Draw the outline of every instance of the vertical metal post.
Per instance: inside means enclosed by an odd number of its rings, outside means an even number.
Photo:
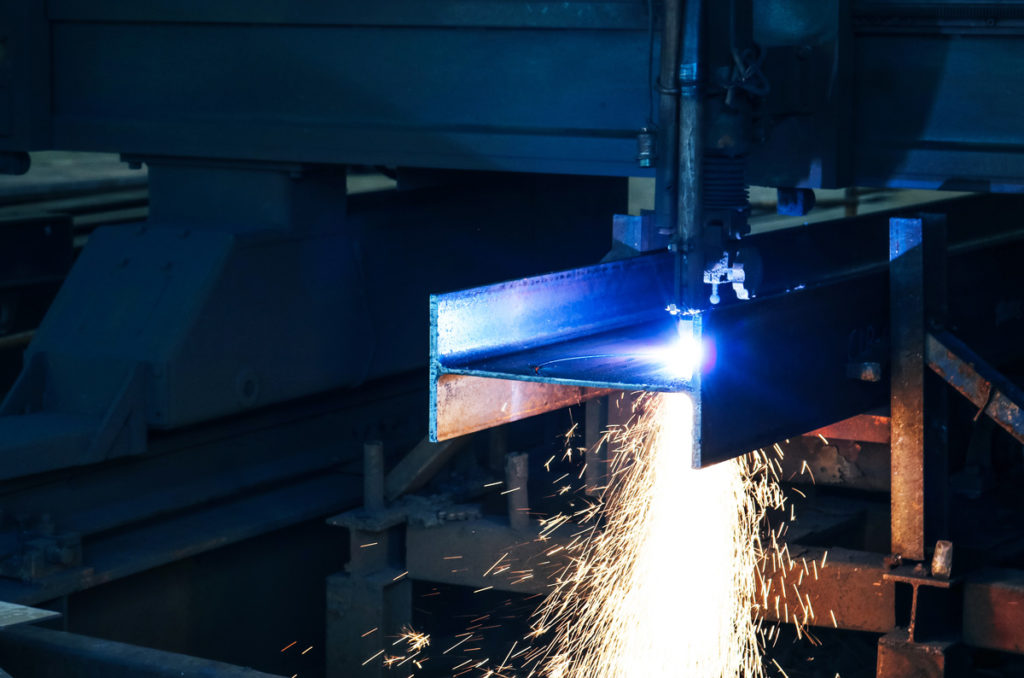
[[[945,415],[945,391],[940,380],[926,367],[925,338],[930,325],[944,323],[946,310],[945,255],[945,217],[941,215],[923,215],[918,218],[894,218],[890,220],[890,314],[891,336],[891,550],[909,560],[923,561],[926,557],[926,545],[946,536],[947,520],[948,461]]]
[[[383,510],[385,506],[384,495],[384,455],[382,442],[377,441],[364,443],[364,462],[363,466],[364,478],[364,506],[367,512],[371,513]]]
[[[674,245],[677,249],[676,268],[676,301],[684,308],[699,308],[704,305],[703,280],[704,265],[703,216],[702,204],[703,190],[702,174],[703,154],[704,116],[701,84],[703,77],[702,43],[704,14],[701,0],[686,0],[681,45],[681,62],[679,74],[680,98],[679,102],[678,177],[677,232]]]
[[[585,407],[584,444],[586,449],[584,478],[585,484],[585,493],[589,496],[597,496],[601,494],[607,471],[607,444],[605,440],[605,434],[608,422],[608,397],[602,397],[587,401]]]
[[[676,179],[678,170],[678,74],[681,31],[681,0],[666,0],[663,4],[663,34],[661,40],[660,71],[657,81],[659,96],[658,127],[655,190],[655,219],[657,228],[671,233],[675,232],[678,204]]]
[[[515,530],[526,531],[529,527],[528,460],[528,453],[514,453],[506,456],[506,479],[507,503],[510,526]]]
[[[506,426],[497,426],[488,430],[488,446],[487,463],[489,470],[498,473],[502,472],[505,460],[508,450],[508,434]]]

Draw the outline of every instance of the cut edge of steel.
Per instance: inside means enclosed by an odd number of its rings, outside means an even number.
[[[889,416],[881,414],[865,413],[848,418],[805,433],[804,436],[819,436],[827,440],[838,440],[885,444],[890,443],[891,431],[891,420]]]
[[[693,461],[695,467],[713,464],[884,404],[886,386],[848,379],[845,368],[858,337],[878,336],[886,321],[884,273],[860,276],[685,315],[680,320],[666,312],[673,278],[672,255],[659,254],[431,297],[430,439],[443,440],[588,400],[611,391],[690,391],[694,396],[698,438]],[[680,336],[680,328],[703,347],[704,357],[688,377],[685,369],[667,369],[664,357]]]

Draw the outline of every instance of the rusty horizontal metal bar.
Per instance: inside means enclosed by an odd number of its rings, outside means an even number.
[[[823,437],[827,440],[844,440],[875,443],[890,443],[890,417],[884,415],[860,414],[809,432],[805,435]]]
[[[786,482],[794,484],[823,485],[851,488],[875,492],[888,492],[891,486],[890,473],[890,451],[888,445],[876,443],[865,443],[839,438],[827,438],[828,445],[816,436],[804,436],[792,440],[784,446],[785,456],[781,458],[782,470],[781,476]]]
[[[926,356],[929,367],[985,414],[1020,442],[1024,443],[1024,392],[1013,384],[973,351],[964,343],[948,332],[937,332],[928,334],[926,342]]]
[[[583,402],[610,393],[610,389],[603,389],[540,383],[455,374],[441,374],[433,378],[431,392],[430,440],[447,440]]]
[[[852,630],[882,633],[890,631],[895,625],[894,586],[883,579],[883,555],[843,549],[826,549],[793,545],[789,547],[788,558],[779,559],[768,567],[760,596],[766,619],[785,623],[796,621],[811,626],[835,627]]]
[[[963,629],[964,641],[971,646],[1024,654],[1024,572],[1004,569],[986,568],[975,573],[966,581],[964,593],[964,620]]]
[[[886,634],[895,628],[894,583],[884,578],[888,571],[883,554],[837,548],[827,549],[789,544],[787,558],[769,564],[758,598],[766,620],[784,623],[798,621],[806,625]],[[431,527],[409,524],[406,534],[407,570],[410,579],[528,594],[547,593],[551,576],[566,565],[565,547],[579,529],[570,525],[542,541],[510,528],[507,522],[492,517]],[[974,647],[1024,654],[1024,571],[984,569],[965,577],[963,629],[964,642]]]
[[[549,589],[549,577],[563,568],[566,562],[565,546],[579,529],[570,527],[542,541],[510,528],[506,521],[486,518],[477,520],[446,523],[432,528],[409,524],[406,535],[407,570],[410,578],[434,582],[523,593],[546,593]],[[767,600],[766,619],[773,621],[803,620],[808,598],[815,613],[808,616],[808,625],[833,627],[832,613],[841,628],[882,633],[894,627],[893,584],[883,581],[883,555],[857,551],[790,546],[792,569],[770,568],[761,593],[762,602]],[[794,587],[797,583],[801,598],[798,602]],[[775,596],[779,598],[778,615],[775,610]]]

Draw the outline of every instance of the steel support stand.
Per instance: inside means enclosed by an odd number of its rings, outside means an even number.
[[[404,550],[406,511],[399,509],[389,509],[384,503],[383,447],[373,441],[364,447],[364,482],[367,501],[364,507],[330,518],[328,523],[348,528],[350,553],[345,572],[327,578],[327,678],[379,678],[387,673],[384,659],[395,638],[412,620],[412,585],[404,568]]]
[[[926,545],[946,537],[948,514],[947,502],[948,466],[945,413],[946,393],[941,380],[929,370],[926,361],[926,336],[930,325],[942,325],[946,314],[945,287],[945,216],[927,215],[917,218],[893,218],[890,222],[891,429],[891,552],[903,559],[921,562],[927,558]]]
[[[586,451],[584,476],[585,486],[585,492],[588,496],[597,497],[602,495],[607,476],[608,448],[606,437],[608,422],[608,404],[609,398],[604,397],[587,401],[585,408],[584,445]]]
[[[892,218],[890,224],[891,439],[891,545],[894,563],[917,561],[897,567],[884,578],[894,583],[897,628],[879,640],[876,670],[877,678],[893,678],[910,675],[935,678],[960,675],[960,614],[956,608],[960,589],[956,580],[950,580],[948,564],[929,572],[925,563],[928,545],[948,536],[948,461],[946,415],[946,392],[943,382],[928,368],[926,342],[929,331],[942,326],[946,318],[946,219],[940,215],[925,215],[915,218]]]

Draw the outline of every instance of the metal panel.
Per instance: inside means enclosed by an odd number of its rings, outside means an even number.
[[[20,0],[0,0],[0,148],[15,150],[44,147],[51,143],[51,68],[50,35],[45,3]]]
[[[99,21],[153,23],[222,23],[332,25],[360,25],[579,28],[615,30],[647,28],[646,6],[633,0],[573,0],[566,2],[507,0],[380,0],[370,3],[360,1],[314,0],[298,3],[287,0],[249,0],[245,2],[210,2],[206,0],[151,0],[143,4],[130,0],[52,0],[48,3],[49,17],[62,21]]]
[[[650,176],[635,164],[635,133],[648,122],[647,6],[627,0],[518,1],[514,0],[387,0],[375,3],[271,0],[200,2],[105,0],[10,0],[0,5],[0,25],[12,26],[7,60],[0,58],[0,129],[8,120],[13,133],[0,146],[16,150],[48,147],[210,157]],[[791,12],[784,26],[760,26],[768,49],[763,69],[773,88],[767,103],[773,131],[751,154],[749,178],[754,184],[807,186],[872,185],[1018,190],[1024,182],[1024,147],[1016,121],[1024,96],[1014,77],[1022,55],[1017,3],[999,3],[966,10],[952,2],[906,3],[839,3],[828,11],[766,0],[756,3],[759,17]]]
[[[125,23],[86,21],[53,22],[53,85],[54,143],[58,147],[200,157],[396,165],[589,174],[637,174],[635,132],[646,123],[647,30],[552,30],[529,26],[529,5],[516,4],[523,21],[502,19],[508,26],[472,29],[462,26],[415,26],[397,10],[377,25],[287,24],[289,11],[278,14],[283,23]],[[227,19],[248,13],[237,10],[207,11]],[[493,4],[499,18],[504,5]]]
[[[1020,133],[1019,112],[1024,104],[1024,89],[1009,84],[1024,54],[1024,42],[1009,36],[963,33],[941,34],[936,20],[930,30],[887,31],[870,26],[862,27],[857,39],[855,139],[856,181],[876,185],[979,190],[1006,190],[1008,184],[1019,186],[1024,178],[1024,143]]]

